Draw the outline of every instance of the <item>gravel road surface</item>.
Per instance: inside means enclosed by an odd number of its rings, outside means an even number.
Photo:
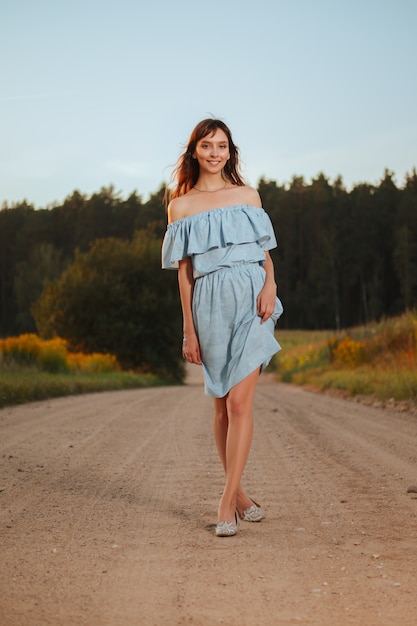
[[[414,626],[417,622],[417,494],[408,488],[417,484],[417,415],[380,409],[276,383],[267,376],[261,377],[255,401],[256,419],[254,442],[243,482],[248,493],[265,507],[266,519],[258,524],[242,522],[235,538],[216,538],[213,531],[223,478],[212,437],[212,402],[203,394],[199,368],[193,367],[186,386],[92,394],[29,404],[0,410],[0,626],[293,626]]]

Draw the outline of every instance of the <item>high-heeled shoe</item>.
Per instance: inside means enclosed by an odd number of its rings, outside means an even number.
[[[260,505],[253,500],[251,500],[252,504],[243,511],[241,518],[243,521],[254,522],[259,522],[265,518],[265,514]]]
[[[221,521],[217,523],[215,532],[216,536],[221,537],[232,536],[237,534],[239,523],[239,518],[237,512],[235,512],[235,523],[228,521]]]

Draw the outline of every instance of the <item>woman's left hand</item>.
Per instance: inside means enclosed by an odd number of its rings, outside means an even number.
[[[257,300],[257,310],[258,314],[261,318],[261,324],[265,323],[272,315],[274,313],[276,301],[276,287],[275,283],[267,282],[259,294]]]

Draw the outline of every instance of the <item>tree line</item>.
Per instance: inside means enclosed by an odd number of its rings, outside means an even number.
[[[324,329],[340,329],[367,323],[398,314],[417,305],[417,173],[415,169],[407,175],[402,187],[396,187],[393,173],[386,170],[378,185],[362,183],[347,191],[340,177],[331,184],[324,174],[320,174],[308,184],[302,178],[294,177],[289,186],[280,186],[275,182],[262,179],[259,183],[259,190],[265,208],[270,215],[277,232],[279,247],[272,254],[276,267],[279,290],[285,309],[283,322],[287,328]]]
[[[78,348],[115,350],[129,327],[132,339],[126,342],[122,359],[126,366],[153,366],[163,355],[156,355],[152,364],[150,343],[172,353],[173,370],[179,349],[177,345],[168,347],[169,337],[178,334],[172,341],[178,342],[181,332],[181,319],[175,272],[162,272],[160,268],[160,246],[166,226],[166,214],[163,204],[164,186],[160,187],[146,202],[135,192],[125,199],[111,185],[88,197],[75,190],[61,205],[38,210],[26,202],[10,205],[5,203],[0,211],[0,337],[29,332],[69,334]],[[340,178],[331,183],[323,173],[308,183],[300,176],[283,186],[272,180],[260,179],[258,188],[265,208],[270,216],[277,234],[278,248],[272,252],[279,291],[285,310],[281,323],[287,328],[338,329],[365,323],[402,312],[417,305],[417,173],[414,169],[401,187],[395,185],[393,172],[386,171],[377,186],[362,182],[348,191]],[[94,327],[100,327],[100,341],[86,339],[95,336]],[[69,293],[77,294],[77,302],[68,303]],[[133,357],[140,352],[147,358]]]

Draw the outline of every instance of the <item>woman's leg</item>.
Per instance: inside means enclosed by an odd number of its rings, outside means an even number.
[[[256,370],[230,390],[225,398],[215,399],[215,412],[214,435],[218,451],[226,473],[226,482],[219,506],[218,517],[220,521],[233,521],[236,508],[242,510],[252,503],[240,487],[240,481],[249,454],[253,433],[253,415],[252,408],[254,395],[260,371]]]
[[[213,428],[215,441],[217,450],[226,475],[227,473],[226,446],[228,427],[228,419],[226,402],[227,396],[223,398],[214,398],[214,407],[215,411],[214,416],[214,426]],[[241,517],[244,511],[254,503],[246,494],[240,484],[236,496],[236,507]]]

